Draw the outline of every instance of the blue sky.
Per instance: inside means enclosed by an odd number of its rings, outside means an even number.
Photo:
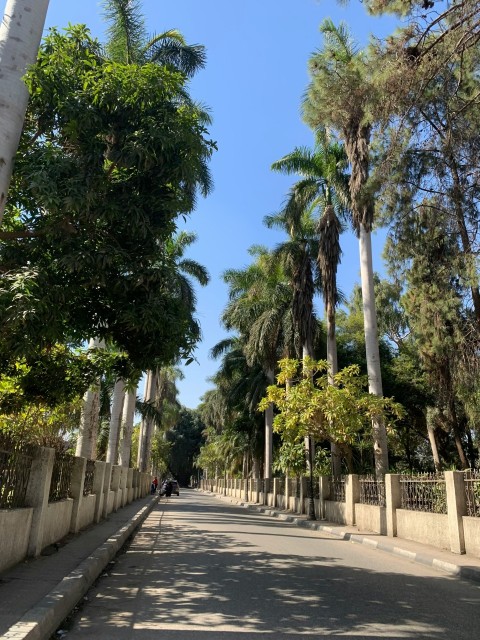
[[[261,224],[264,216],[279,209],[292,182],[291,178],[270,171],[271,164],[297,146],[313,146],[313,133],[301,122],[300,103],[308,82],[307,63],[309,57],[322,43],[319,27],[324,18],[347,22],[356,41],[365,45],[371,33],[382,37],[394,29],[394,19],[369,18],[359,0],[352,0],[347,8],[330,0],[143,0],[143,7],[148,33],[158,33],[170,28],[179,28],[189,43],[203,44],[207,50],[207,65],[191,83],[191,96],[209,107],[213,120],[211,134],[219,149],[210,164],[215,188],[207,199],[199,201],[197,209],[187,221],[186,228],[197,233],[198,238],[188,255],[207,267],[212,281],[206,288],[198,290],[198,317],[202,327],[203,339],[196,352],[197,362],[183,368],[185,379],[178,384],[180,402],[190,408],[196,408],[202,395],[211,385],[207,380],[219,366],[208,357],[211,347],[226,335],[218,319],[227,301],[227,290],[221,276],[226,269],[246,267],[251,261],[247,249],[255,243],[272,247],[283,239],[279,233],[267,229]],[[97,0],[51,0],[45,27],[63,27],[70,23],[85,23],[96,37],[105,39],[101,3]],[[347,296],[359,279],[358,243],[352,233],[342,235],[343,256],[338,275],[340,287]],[[382,272],[381,253],[385,234],[379,231],[374,239],[374,269]]]

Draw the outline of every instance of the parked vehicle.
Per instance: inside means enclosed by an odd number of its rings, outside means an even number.
[[[175,480],[165,480],[162,485],[160,491],[161,496],[165,495],[167,497],[171,497],[172,493],[179,496],[179,483]]]

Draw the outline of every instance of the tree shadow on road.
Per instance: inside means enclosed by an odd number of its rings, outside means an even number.
[[[302,556],[301,542],[296,536],[287,553],[268,553],[252,542],[240,540],[226,525],[238,524],[238,509],[219,511],[218,506],[190,509],[183,514],[178,504],[173,524],[160,508],[151,514],[125,554],[118,559],[108,577],[101,581],[89,596],[90,602],[75,626],[74,637],[155,640],[239,640],[267,638],[278,635],[283,639],[328,637],[349,640],[388,638],[394,640],[419,638],[469,640],[477,634],[480,621],[480,590],[472,585],[447,577],[417,577],[389,571],[382,572],[340,565],[340,558],[321,555]],[[260,523],[274,529],[286,525],[253,516],[245,519],[248,525]],[[207,525],[212,521],[225,527],[213,534]]]

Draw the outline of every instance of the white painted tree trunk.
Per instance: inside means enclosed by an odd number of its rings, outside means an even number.
[[[265,411],[265,450],[264,473],[264,478],[270,480],[272,476],[273,448],[273,420],[274,416],[273,405],[271,403]],[[268,380],[269,385],[273,385],[275,381],[274,373],[271,369],[266,372],[267,382]]]
[[[97,381],[84,395],[78,436],[76,450],[76,456],[88,458],[95,461],[96,457],[97,441],[99,422],[100,388],[100,381]],[[89,340],[89,349],[102,347],[104,343],[97,338]]]
[[[121,466],[128,467],[130,466],[130,462],[133,428],[135,411],[136,399],[136,389],[134,389],[127,393],[125,399],[121,423],[121,440],[119,450],[119,463]]]
[[[116,381],[114,388],[111,411],[108,446],[106,456],[106,462],[108,463],[117,464],[118,458],[118,447],[120,431],[120,425],[125,397],[125,382],[122,378]]]
[[[45,21],[49,0],[7,0],[3,18],[0,28],[0,224],[3,217],[9,185],[13,167],[13,160],[18,147],[28,101],[28,91],[22,79],[28,67],[36,61]]]
[[[142,419],[139,442],[138,463],[138,467],[141,472],[147,472],[150,461],[151,453],[151,443],[152,441],[154,422],[149,418]],[[147,402],[154,403],[157,389],[157,374],[151,371],[147,372],[147,378],[145,388],[144,400]]]
[[[362,291],[367,368],[370,393],[379,396],[383,396],[376,314],[373,273],[372,249],[371,244],[371,233],[366,231],[364,226],[360,224],[359,244]],[[388,453],[386,429],[382,420],[373,420],[374,449],[376,474],[378,478],[388,472]]]

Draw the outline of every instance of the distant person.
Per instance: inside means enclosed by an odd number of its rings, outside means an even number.
[[[152,481],[151,486],[151,493],[153,496],[156,492],[158,485],[158,478],[155,476]]]

